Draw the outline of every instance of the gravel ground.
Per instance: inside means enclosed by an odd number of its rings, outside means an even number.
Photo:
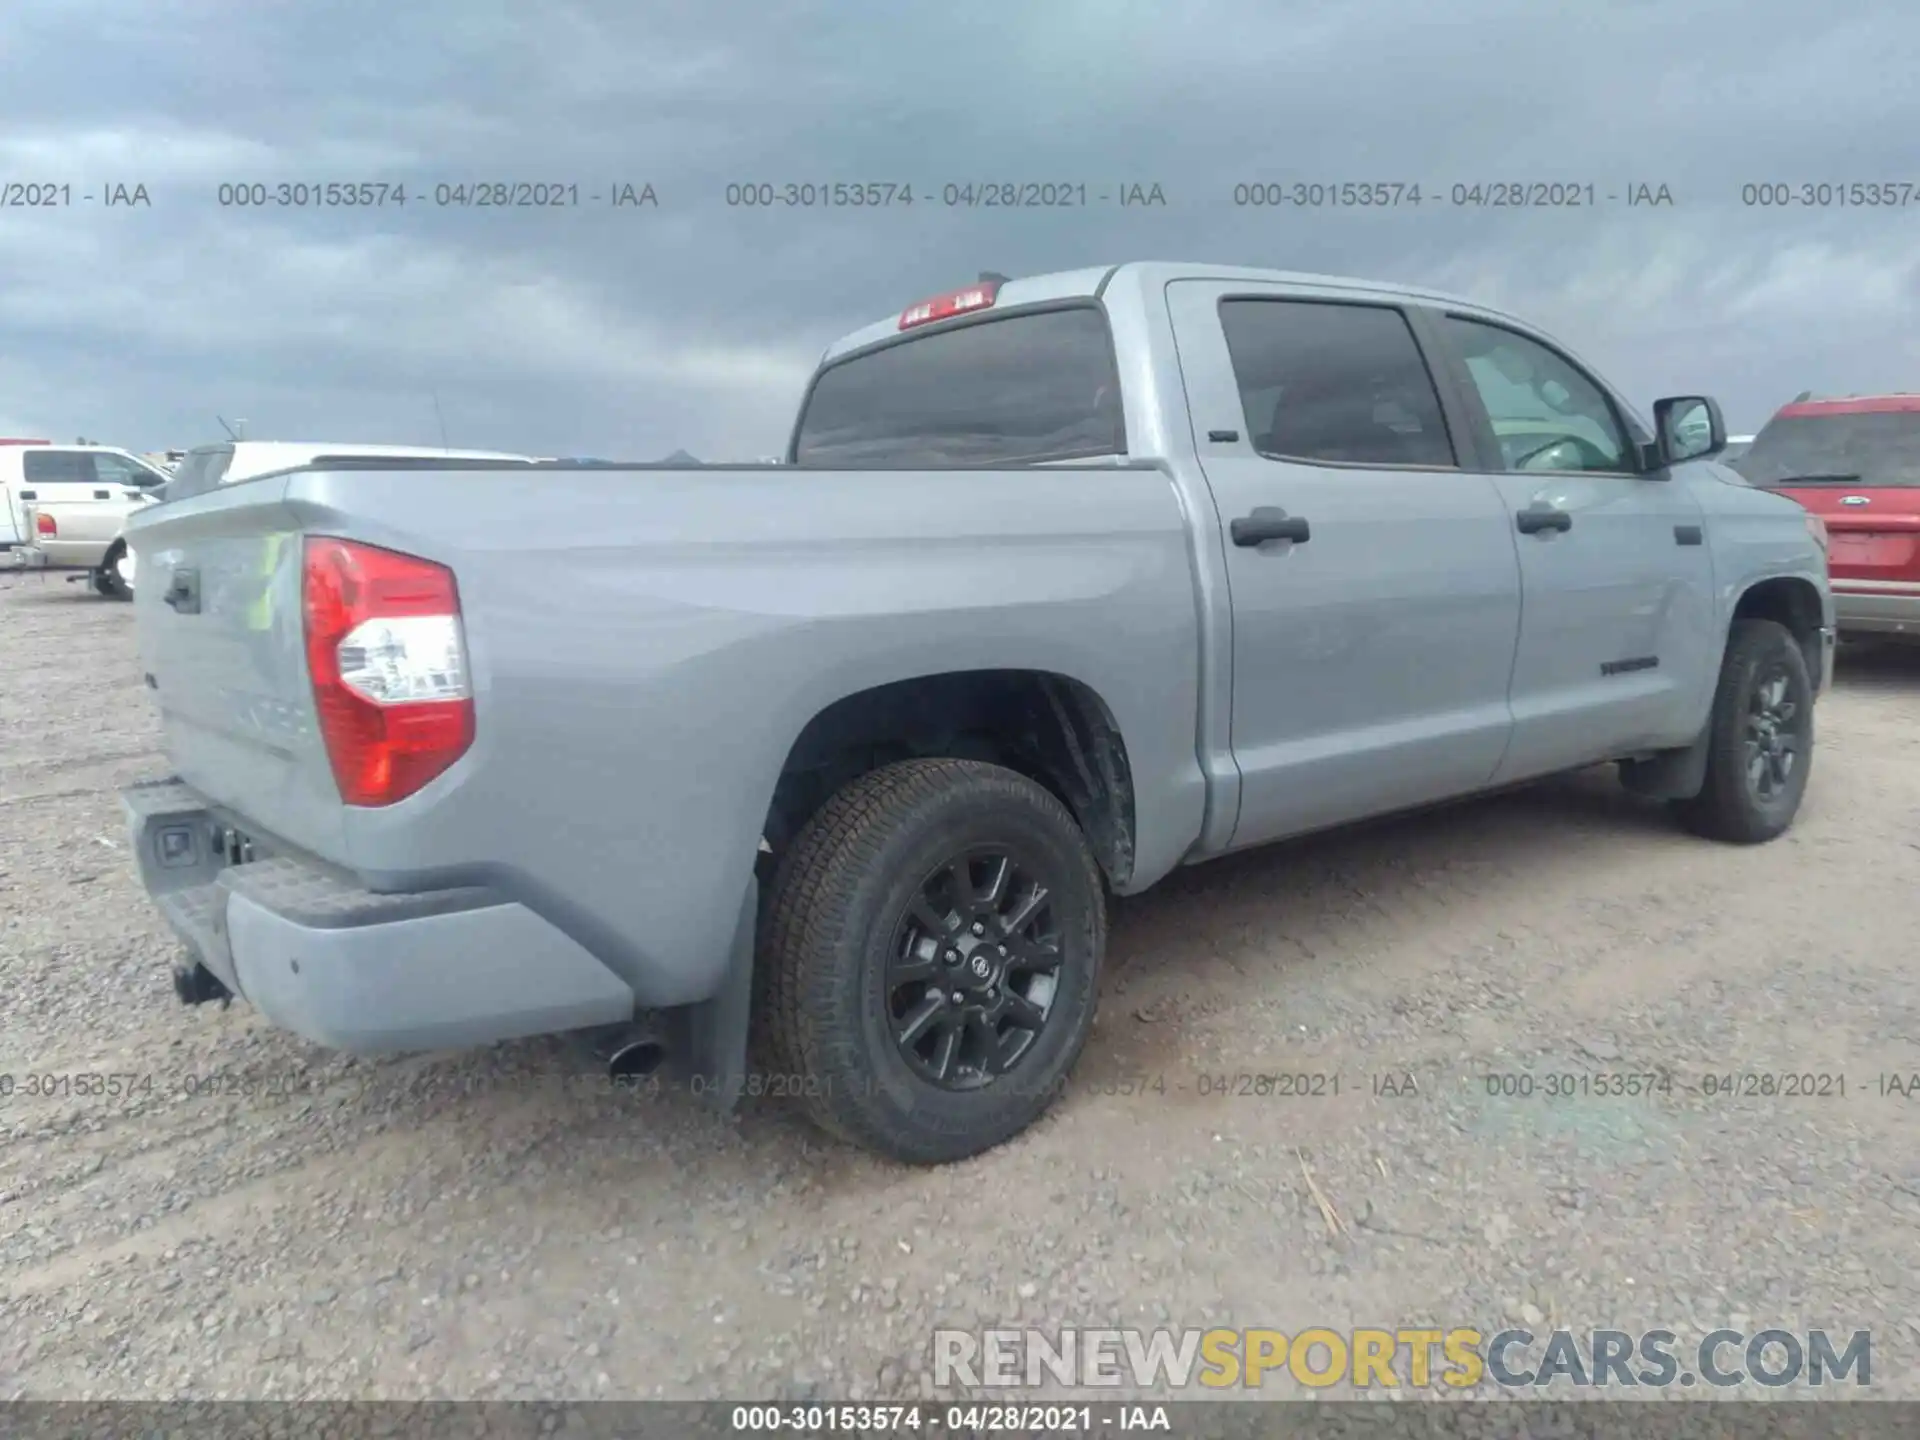
[[[1920,1102],[1876,1093],[1876,1076],[1920,1072],[1914,957],[1920,865],[1920,652],[1849,655],[1822,711],[1819,761],[1800,825],[1777,844],[1743,851],[1687,838],[1600,774],[1189,871],[1117,909],[1103,1012],[1072,1092],[1040,1126],[994,1154],[938,1171],[900,1170],[829,1143],[767,1102],[723,1119],[675,1098],[617,1094],[557,1042],[352,1063],[267,1028],[246,1007],[182,1009],[167,980],[175,945],[134,879],[114,790],[165,766],[133,654],[131,611],[53,578],[0,575],[0,1074],[16,1077],[0,1128],[0,1398],[874,1398],[923,1394],[935,1326],[1481,1326],[1872,1330],[1874,1395],[1913,1397],[1920,1332]],[[1490,1096],[1486,1076],[1649,1071],[1671,1069],[1672,1093],[1632,1098]],[[1706,1076],[1844,1072],[1846,1098],[1709,1097]],[[131,1095],[29,1096],[27,1075],[138,1076]],[[1238,1092],[1235,1075],[1338,1075],[1340,1093],[1302,1099]]]

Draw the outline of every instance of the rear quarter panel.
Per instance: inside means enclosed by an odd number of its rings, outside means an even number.
[[[645,1005],[702,999],[718,985],[778,773],[803,726],[835,699],[896,680],[948,671],[1004,667],[1052,671],[1083,682],[1102,698],[1122,728],[1137,793],[1136,877],[1150,880],[1172,868],[1197,836],[1205,801],[1195,742],[1198,618],[1185,517],[1169,476],[1158,469],[1105,467],[912,472],[751,468],[559,472],[309,472],[291,478],[283,502],[292,523],[309,532],[343,534],[447,563],[457,575],[477,699],[477,738],[468,756],[419,795],[390,809],[346,811],[341,858],[376,888],[490,883],[553,919],[634,984]]]

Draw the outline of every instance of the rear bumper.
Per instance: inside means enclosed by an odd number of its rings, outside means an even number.
[[[229,826],[196,791],[175,779],[137,784],[121,792],[141,881],[197,962],[274,1024],[322,1046],[364,1054],[466,1046],[625,1021],[636,1012],[632,989],[569,937],[524,906],[477,887],[397,895],[370,892],[304,858],[239,850]]]
[[[1837,626],[1843,633],[1904,634],[1920,637],[1920,585],[1909,591],[1854,590],[1841,588],[1836,584],[1832,591]]]

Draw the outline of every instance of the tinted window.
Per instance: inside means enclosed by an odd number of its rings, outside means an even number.
[[[1920,410],[1870,413],[1829,413],[1776,417],[1761,430],[1734,468],[1753,485],[1764,487],[1786,483],[1796,477],[1830,475],[1858,478],[1833,482],[1883,486],[1920,486]]]
[[[32,448],[23,453],[23,477],[26,482],[42,484],[65,483],[96,484],[93,454],[89,452]]]
[[[1258,299],[1223,300],[1220,312],[1251,444],[1263,456],[1359,464],[1451,467],[1457,463],[1434,386],[1405,318],[1396,310],[1375,306]]]
[[[166,487],[163,500],[185,499],[205,492],[218,485],[233,458],[232,447],[221,446],[190,451],[180,463]]]
[[[1618,472],[1635,470],[1632,447],[1608,398],[1595,382],[1553,350],[1519,334],[1495,326],[1450,316],[1444,322],[1450,338],[1464,357],[1474,385],[1487,412],[1508,470],[1533,472],[1584,471]]]
[[[866,463],[923,464],[1036,461],[1125,453],[1124,425],[1111,342],[1104,313],[1091,306],[979,322],[893,344],[832,366],[821,373],[809,397],[798,433],[796,460],[802,464]]]

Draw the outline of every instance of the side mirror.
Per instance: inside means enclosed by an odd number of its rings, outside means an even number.
[[[1656,438],[1651,447],[1650,468],[1663,469],[1673,464],[1708,457],[1724,449],[1727,443],[1727,432],[1720,407],[1713,398],[1702,396],[1665,397],[1655,402],[1654,415]]]

